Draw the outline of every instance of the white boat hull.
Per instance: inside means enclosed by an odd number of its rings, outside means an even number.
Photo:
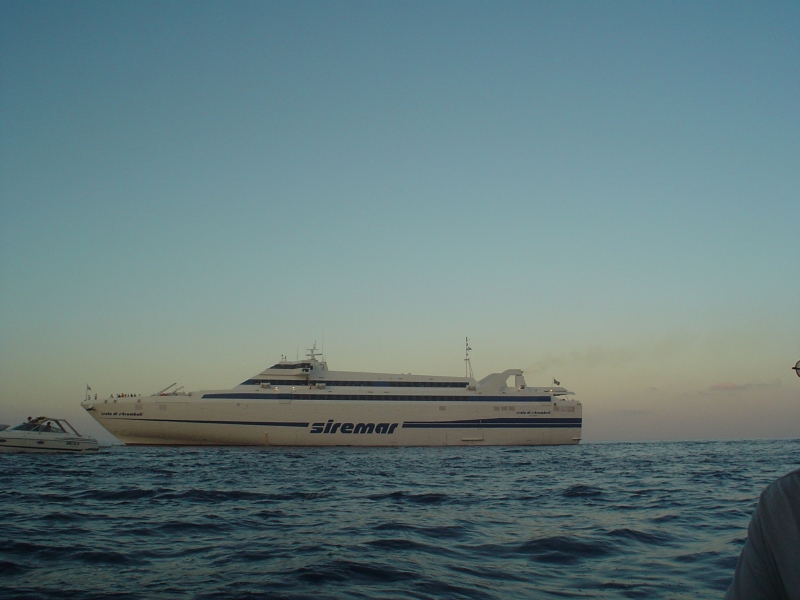
[[[98,442],[92,438],[77,439],[73,437],[56,434],[26,432],[27,436],[16,435],[14,431],[0,431],[0,452],[29,453],[69,453],[76,454],[97,452],[99,448]]]
[[[184,396],[154,397],[83,403],[83,407],[106,429],[124,443],[135,445],[350,446],[554,445],[579,443],[581,435],[581,405],[574,402],[525,401],[523,397],[500,398],[496,401],[455,401],[446,399],[425,401],[399,401],[378,396],[369,400],[271,400],[241,401],[237,399],[206,400]]]

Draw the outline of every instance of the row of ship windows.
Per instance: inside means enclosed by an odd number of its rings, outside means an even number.
[[[310,363],[279,363],[274,365],[269,369],[300,369],[298,368],[310,369],[311,367]]]
[[[418,387],[441,388],[462,388],[467,387],[468,382],[436,381],[338,381],[321,381],[311,383],[324,383],[328,386],[376,387]]]
[[[325,400],[329,401],[350,400],[369,401],[373,402],[380,401],[417,401],[460,402],[472,402],[476,401],[489,402],[507,401],[507,398],[475,395],[468,396],[446,395],[408,395],[380,394],[329,394],[307,393],[273,393],[225,392],[202,394],[204,399],[219,398],[262,400]],[[539,396],[528,396],[517,399],[522,402],[551,402],[553,397],[545,395]],[[513,410],[509,406],[508,410]]]
[[[378,400],[403,401],[454,401],[463,402],[479,400],[491,400],[488,398],[482,398],[479,396],[443,396],[439,395],[435,396],[411,395],[374,395],[370,396],[360,395],[334,394],[329,395],[303,394],[294,393],[291,397],[295,399],[314,400],[369,400],[373,401]],[[525,398],[525,401],[530,401],[539,402],[552,400],[551,396],[533,396]],[[514,406],[510,407],[503,407],[502,410],[514,410]]]
[[[466,382],[456,382],[450,381],[438,382],[430,381],[426,382],[412,381],[311,381],[311,386],[321,382],[327,386],[358,387],[418,387],[441,388],[465,388],[469,384]],[[251,380],[244,381],[242,385],[301,385],[305,383],[301,381],[269,380]]]

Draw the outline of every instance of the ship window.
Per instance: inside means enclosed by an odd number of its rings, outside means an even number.
[[[328,386],[359,387],[391,387],[406,388],[410,387],[457,388],[463,388],[469,385],[465,382],[450,382],[446,381],[442,382],[403,381],[332,381],[326,382]]]

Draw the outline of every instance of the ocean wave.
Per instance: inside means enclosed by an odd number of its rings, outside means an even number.
[[[119,566],[122,565],[127,565],[133,562],[131,557],[126,553],[114,551],[106,549],[101,550],[87,549],[75,551],[72,557],[75,560],[90,564],[111,565]]]
[[[438,553],[437,549],[428,545],[406,539],[399,538],[383,538],[369,541],[368,540],[367,545],[377,549],[404,551],[417,551]]]
[[[167,559],[181,558],[196,555],[201,555],[206,553],[215,546],[211,544],[204,544],[196,546],[187,546],[185,542],[178,545],[173,543],[156,546],[152,545],[136,552],[136,560],[147,560],[152,559],[160,561]]]
[[[38,518],[47,521],[70,523],[77,523],[75,522],[85,523],[87,519],[91,517],[91,514],[80,512],[61,512],[57,511],[43,515]]]
[[[392,500],[418,504],[438,504],[446,502],[451,499],[447,494],[437,493],[430,493],[414,494],[409,492],[399,491],[371,495],[367,497],[372,500]]]
[[[228,531],[234,527],[232,524],[208,522],[209,521],[198,522],[173,520],[157,525],[154,529],[160,532],[171,533],[188,533],[195,532],[210,533],[214,532],[218,533]]]
[[[483,567],[479,561],[474,561],[470,563],[466,562],[450,566],[451,570],[473,577],[479,580],[496,581],[524,582],[529,580],[524,571],[520,572],[514,572],[499,565],[492,565],[492,567]]]
[[[614,554],[615,548],[612,543],[601,541],[588,541],[576,538],[564,536],[549,536],[529,540],[520,544],[489,544],[480,546],[474,549],[479,554],[489,557],[504,557],[523,556],[537,562],[567,565],[575,564],[585,559],[601,558]]]
[[[419,578],[419,574],[409,571],[398,569],[385,564],[379,563],[360,562],[347,560],[334,560],[315,565],[304,566],[294,570],[291,574],[301,580],[318,584],[333,582],[364,583],[390,583],[403,582]]]
[[[674,538],[670,535],[658,532],[647,532],[626,528],[612,530],[606,534],[611,537],[630,540],[647,544],[665,545],[671,543]]]
[[[497,597],[487,589],[480,589],[484,586],[477,587],[470,587],[436,579],[434,580],[428,580],[419,583],[414,586],[424,597],[431,598],[447,598],[477,600],[485,600]]]
[[[73,551],[72,546],[59,546],[46,541],[42,543],[25,542],[9,540],[0,541],[0,551],[3,554],[25,558],[35,558],[41,560],[49,560],[60,559],[71,556]]]
[[[91,489],[78,494],[78,497],[84,500],[109,501],[114,502],[118,501],[127,502],[144,499],[151,499],[156,497],[162,492],[152,489],[141,489],[135,488],[133,489],[111,490],[101,490]]]
[[[514,549],[515,554],[524,554],[540,562],[567,564],[573,564],[583,559],[599,558],[609,556],[615,552],[613,545],[600,541],[589,541],[563,536],[554,536],[527,541]]]
[[[603,490],[599,488],[587,485],[579,484],[568,487],[562,494],[563,496],[569,498],[601,498],[604,494]]]
[[[18,575],[23,573],[29,570],[34,567],[6,560],[0,560],[0,575],[10,576],[14,575]]]
[[[60,582],[51,586],[42,585],[6,586],[0,585],[0,598],[32,600],[108,600],[112,595],[115,600],[138,600],[144,596],[119,590],[111,594],[104,590],[89,590],[79,587],[73,587]]]

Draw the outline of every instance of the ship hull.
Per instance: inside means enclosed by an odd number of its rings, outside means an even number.
[[[560,407],[556,402],[527,402],[519,397],[499,398],[495,401],[454,401],[445,399],[407,402],[378,397],[367,400],[342,401],[277,399],[252,401],[195,399],[184,396],[154,397],[84,403],[84,408],[106,429],[127,445],[276,446],[454,446],[489,445],[558,445],[579,443],[581,436],[581,407],[572,405]]]

